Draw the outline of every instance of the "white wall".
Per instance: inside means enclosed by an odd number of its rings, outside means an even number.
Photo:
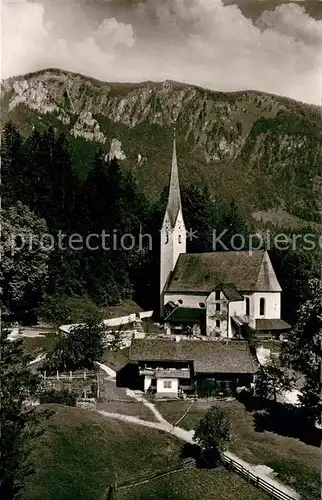
[[[145,375],[144,380],[144,392],[146,392],[149,388],[151,386],[152,380],[154,377],[151,375]]]
[[[170,220],[166,214],[160,234],[160,293],[162,293],[168,277],[170,273],[173,269],[173,233],[171,229],[171,224]],[[168,241],[165,239],[168,233]]]
[[[264,318],[269,319],[280,318],[281,312],[281,292],[257,292],[253,294],[254,308],[254,318]],[[260,316],[260,298],[265,298],[265,316]]]
[[[246,302],[245,300],[243,301],[233,301],[229,303],[229,307],[228,308],[229,312],[228,331],[228,337],[233,337],[236,332],[236,329],[232,323],[231,319],[231,316],[238,316],[245,315],[246,311]]]
[[[157,393],[169,394],[173,394],[177,395],[178,393],[179,380],[176,378],[159,378],[161,379],[157,379]],[[168,382],[170,381],[171,383],[171,388],[165,388],[164,386],[164,382]]]
[[[180,209],[175,226],[172,230],[171,223],[166,213],[161,230],[160,237],[160,293],[162,293],[167,280],[171,272],[173,271],[179,256],[182,253],[186,253],[186,231],[181,211]],[[168,242],[166,236],[168,232]]]
[[[180,209],[173,232],[173,269],[174,269],[179,256],[182,253],[186,253],[186,230],[183,218],[181,209]]]
[[[153,313],[153,310],[149,311],[144,311],[139,313],[140,320],[141,319],[152,317]]]
[[[220,291],[220,300],[216,300],[216,292],[214,291],[209,294],[206,300],[207,309],[206,316],[206,331],[207,335],[212,336],[216,336],[217,333],[219,333],[221,337],[227,337],[227,330],[228,308],[228,302],[223,293]],[[216,304],[220,302],[220,311],[216,311]],[[219,330],[216,326],[216,322],[218,319],[220,322],[220,327]]]
[[[136,320],[136,313],[131,313],[130,315],[112,318],[107,319],[102,322],[104,326],[109,326],[111,327],[124,325],[132,322]],[[58,329],[64,333],[70,333],[71,328],[74,328],[78,326],[82,326],[84,324],[72,324],[68,325],[61,325]],[[151,317],[153,315],[153,311],[149,311],[143,311],[139,313],[138,314],[140,319]]]

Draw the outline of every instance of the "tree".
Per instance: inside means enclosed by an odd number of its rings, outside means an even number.
[[[39,395],[40,404],[61,404],[67,406],[76,406],[77,396],[77,392],[72,392],[67,389],[58,390],[54,389],[49,389],[51,390],[46,390],[42,391]]]
[[[249,243],[249,236],[252,232],[252,224],[241,211],[236,202],[231,202],[218,222],[217,233],[219,236],[223,231],[224,233],[220,240],[224,244],[222,249],[219,243],[217,250],[215,247],[214,250],[222,251],[226,247],[230,250],[247,250]]]
[[[87,321],[87,319],[98,313],[99,315],[99,309],[93,301],[87,296],[80,297],[78,296],[53,295],[51,296],[46,296],[38,310],[40,317],[46,321],[57,326],[64,324],[82,323]]]
[[[193,440],[201,447],[202,455],[206,461],[212,465],[215,465],[220,460],[220,453],[226,449],[227,445],[231,438],[231,427],[229,419],[226,413],[216,406],[212,406],[207,412],[205,416],[201,419],[195,431]]]
[[[104,338],[105,328],[103,324],[101,315],[94,314],[86,323],[76,326],[67,334],[61,335],[60,339],[51,354],[47,356],[47,359],[43,367],[47,372],[63,371],[67,371],[79,369],[92,369],[95,361],[99,361],[102,357],[104,346]]]
[[[309,283],[311,279],[318,277],[319,263],[319,256],[318,251],[308,251],[304,248],[299,247],[295,249],[290,248],[282,249],[272,248],[269,252],[270,257],[279,282],[283,290],[282,297],[282,304],[283,316],[291,325],[295,324],[300,307],[311,295]],[[280,232],[287,234],[290,231],[284,230]]]
[[[187,240],[187,244],[189,252],[207,252],[212,250],[212,234],[215,227],[215,205],[211,198],[208,188],[203,188],[193,185],[188,186],[184,186],[182,190],[182,195],[183,215],[187,231],[191,230],[194,232],[196,237]]]
[[[40,299],[46,283],[48,275],[48,266],[49,256],[52,249],[44,237],[47,233],[47,227],[45,221],[39,218],[19,201],[16,205],[2,211],[1,216],[1,254],[2,260],[1,264],[0,277],[2,303],[10,312],[15,312],[19,308],[25,310],[35,307]]]
[[[309,281],[309,297],[299,309],[297,322],[289,336],[288,342],[283,347],[281,353],[281,362],[285,365],[303,374],[305,378],[305,383],[302,389],[301,394],[302,403],[309,409],[315,408],[317,411],[317,406],[320,398],[321,384],[319,373],[321,358],[321,350],[322,314],[322,301],[321,303],[322,289],[319,279],[313,279]]]
[[[256,375],[255,394],[264,399],[277,401],[277,396],[282,394],[284,391],[288,391],[292,389],[295,379],[288,370],[280,366],[277,362],[275,358],[271,356],[269,362],[261,367],[259,371]]]
[[[9,341],[7,331],[3,329],[1,333],[0,344],[1,351],[0,370],[1,390],[0,388],[1,402],[0,418],[1,438],[0,485],[0,495],[2,500],[11,500],[23,486],[25,476],[31,472],[28,462],[28,446],[38,433],[38,424],[40,420],[40,414],[33,408],[25,404],[27,400],[36,396],[40,380],[38,376],[30,371],[28,364],[31,358],[24,353],[21,340]]]
[[[25,175],[26,171],[26,161],[23,140],[16,126],[9,122],[5,124],[2,136],[1,147],[1,189],[2,203],[4,208],[6,208],[17,201],[26,202],[25,196],[28,192],[27,183],[28,185],[28,176]]]

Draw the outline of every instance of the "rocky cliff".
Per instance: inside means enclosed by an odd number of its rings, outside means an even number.
[[[41,128],[52,125],[70,135],[75,153],[81,160],[80,175],[86,175],[90,164],[95,142],[106,151],[107,156],[117,156],[125,167],[132,168],[150,196],[156,196],[167,182],[172,149],[171,142],[173,128],[176,123],[180,174],[182,182],[208,183],[215,197],[236,200],[252,211],[279,209],[302,219],[319,221],[322,195],[322,143],[321,120],[318,108],[273,95],[250,91],[229,93],[215,92],[193,86],[170,81],[159,83],[148,82],[133,84],[103,83],[80,75],[58,70],[46,70],[14,78],[3,82],[1,95],[2,123],[10,119],[27,135],[35,127]]]

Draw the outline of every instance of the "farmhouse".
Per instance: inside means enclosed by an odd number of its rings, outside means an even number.
[[[141,391],[154,393],[158,396],[177,397],[181,394],[196,394],[200,396],[224,396],[233,395],[239,387],[250,387],[253,381],[253,377],[256,370],[256,362],[252,357],[247,342],[243,341],[230,341],[216,342],[209,340],[185,340],[179,337],[167,339],[138,339],[132,340],[129,356],[131,363],[137,363]]]
[[[279,338],[291,327],[281,317],[281,288],[266,250],[250,251],[234,251],[186,254],[186,230],[183,218],[175,143],[174,139],[168,202],[161,229],[160,270],[160,313],[167,333],[203,335],[214,338],[242,338],[246,330],[255,332],[259,336]]]

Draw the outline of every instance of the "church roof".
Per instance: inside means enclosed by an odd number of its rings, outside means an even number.
[[[172,361],[176,362],[185,361],[189,361],[194,363],[194,370],[198,373],[254,373],[255,371],[250,351],[247,342],[236,340],[223,341],[181,340],[179,343],[174,340],[156,339],[133,339],[130,348],[130,359],[135,362],[140,361]]]
[[[275,319],[256,319],[255,322],[255,330],[260,331],[285,330],[289,329],[292,327],[290,325],[283,320],[278,318],[273,318]]]
[[[225,296],[228,301],[243,301],[244,299],[243,295],[239,292],[237,290],[234,284],[226,283],[228,284],[222,284],[218,287],[221,289]]]
[[[205,316],[205,309],[197,308],[176,307],[175,309],[171,311],[169,315],[165,319],[165,321],[180,323],[199,323]]]
[[[252,251],[254,252],[242,251],[212,252],[208,253],[190,254],[180,254],[178,261],[170,279],[166,292],[200,292],[209,293],[213,290],[219,290],[223,288],[224,284],[233,284],[238,291],[281,292],[281,288],[278,282],[267,252],[264,250]]]
[[[176,149],[176,141],[174,137],[173,147],[173,151],[171,171],[170,179],[169,192],[168,202],[166,211],[169,217],[172,227],[175,225],[178,214],[181,207],[181,203],[180,188],[178,171]]]

